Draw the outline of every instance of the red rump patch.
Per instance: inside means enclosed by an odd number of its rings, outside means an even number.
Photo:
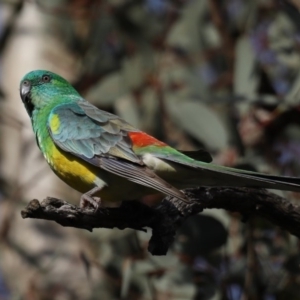
[[[147,134],[143,132],[128,132],[129,136],[132,141],[134,146],[141,147],[152,146],[150,145],[157,146],[166,146],[168,145],[164,143]]]

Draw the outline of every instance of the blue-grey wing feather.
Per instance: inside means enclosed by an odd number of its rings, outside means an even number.
[[[54,115],[58,116],[60,124],[56,131],[51,130],[51,122],[47,123],[51,136],[56,144],[65,151],[70,152],[76,155],[83,156],[87,158],[104,155],[110,156],[110,155],[129,160],[136,163],[141,163],[141,159],[133,152],[131,141],[127,137],[126,129],[123,128],[121,119],[116,123],[112,123],[113,121],[118,119],[118,117],[103,111],[104,115],[101,119],[102,111],[91,105],[79,105],[79,103],[65,104],[58,106],[52,110],[50,117]],[[124,127],[130,128],[124,120],[126,126]],[[97,113],[91,113],[94,109]],[[88,116],[85,110],[89,112]]]

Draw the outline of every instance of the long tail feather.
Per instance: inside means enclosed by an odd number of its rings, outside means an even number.
[[[203,168],[206,172],[210,172],[215,173],[213,177],[217,177],[218,184],[225,186],[238,186],[258,188],[262,188],[284,190],[300,192],[300,178],[269,175],[255,172],[213,165],[214,164],[208,164],[200,163],[199,168]]]
[[[195,170],[193,174],[192,178],[187,178],[186,180],[193,185],[197,184],[203,186],[216,186],[245,187],[260,188],[284,190],[300,192],[300,178],[292,177],[274,176],[255,172],[232,168],[211,164],[191,159],[191,158],[183,160],[175,156],[167,158],[168,161],[172,161],[181,165],[182,166],[187,166]]]

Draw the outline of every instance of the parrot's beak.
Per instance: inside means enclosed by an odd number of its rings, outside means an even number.
[[[31,85],[27,84],[28,85],[22,84],[20,88],[20,96],[23,102],[24,103],[28,103],[30,100],[30,95]]]

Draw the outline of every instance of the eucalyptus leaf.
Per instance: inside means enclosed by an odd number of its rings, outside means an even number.
[[[140,118],[138,109],[137,104],[132,96],[133,95],[128,94],[120,98],[115,102],[115,106],[116,114],[134,126],[138,128],[140,127]]]
[[[168,112],[178,125],[188,132],[192,136],[205,144],[207,149],[217,151],[223,149],[227,147],[229,143],[229,134],[227,130],[217,114],[212,110],[202,103],[190,101],[182,102],[173,101],[172,102],[170,98],[167,102]]]
[[[241,95],[250,97],[254,95],[257,89],[258,83],[258,78],[255,73],[255,66],[256,62],[254,53],[251,47],[249,36],[245,35],[238,39],[235,50],[235,59],[234,82],[234,93],[237,95]]]
[[[111,106],[115,101],[118,98],[126,92],[126,89],[122,79],[121,72],[117,72],[107,76],[100,82],[90,89],[89,88],[89,92],[85,95],[85,98],[89,101],[93,103],[98,104],[105,106]]]

